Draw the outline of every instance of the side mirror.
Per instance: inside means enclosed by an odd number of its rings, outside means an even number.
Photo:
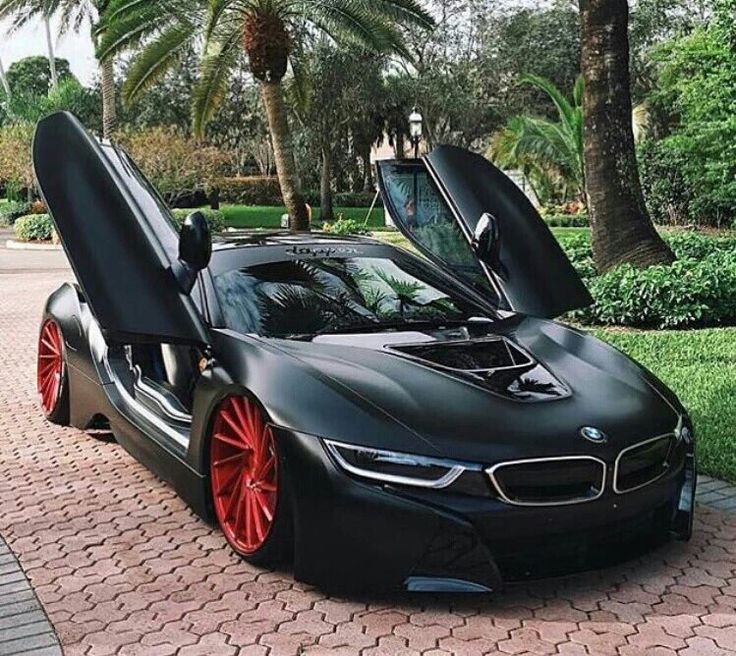
[[[497,219],[488,212],[482,214],[476,226],[472,240],[471,245],[477,257],[486,264],[497,274],[505,279],[505,269],[500,260],[500,232]]]
[[[183,276],[181,280],[182,284],[187,294],[191,289],[196,279],[197,273],[208,265],[211,257],[212,247],[210,228],[203,214],[198,210],[187,216],[181,228],[179,240],[179,259],[184,265]]]

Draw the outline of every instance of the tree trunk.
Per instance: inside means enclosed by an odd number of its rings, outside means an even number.
[[[115,97],[114,66],[112,58],[108,58],[100,62],[102,105],[103,115],[102,119],[103,125],[103,137],[109,139],[113,137],[117,124],[116,106]]]
[[[11,97],[11,91],[7,79],[3,65],[0,59],[0,83],[8,99]]]
[[[361,158],[363,163],[363,180],[362,191],[366,193],[370,193],[374,191],[372,169],[370,159],[370,148],[361,154]]]
[[[50,27],[50,17],[44,15],[43,20],[48,54],[51,84],[52,89],[56,89],[58,85],[58,81],[53,43]]]
[[[584,144],[586,187],[591,226],[591,240],[596,267],[603,272],[618,264],[626,262],[642,267],[672,261],[675,257],[655,230],[645,207],[636,160],[631,119],[632,110],[629,75],[628,14],[627,0],[580,0],[582,53],[581,66],[585,84],[584,99]]]
[[[323,144],[322,151],[322,162],[320,184],[320,217],[322,222],[334,220],[332,188],[332,153],[330,147]]]
[[[290,229],[296,231],[309,231],[309,220],[305,203],[301,190],[301,185],[297,173],[292,140],[288,122],[287,110],[283,98],[280,82],[261,81],[260,85],[263,102],[265,107],[274,154],[274,160],[283,200],[289,216]]]

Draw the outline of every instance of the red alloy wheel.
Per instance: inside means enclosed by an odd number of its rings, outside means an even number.
[[[263,414],[255,403],[246,397],[230,396],[221,403],[215,415],[211,443],[211,479],[214,507],[220,525],[228,541],[237,552],[246,555],[253,554],[261,548],[269,536],[275,520],[278,490],[278,468],[276,448],[273,432],[264,420]]]
[[[37,374],[37,388],[43,410],[46,416],[50,415],[55,409],[60,397],[63,381],[63,371],[64,367],[63,354],[63,342],[60,328],[54,320],[49,319],[42,326],[39,338],[38,349]]]

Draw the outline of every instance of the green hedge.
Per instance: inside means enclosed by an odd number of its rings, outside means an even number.
[[[34,214],[19,217],[14,223],[14,230],[16,238],[21,241],[47,241],[51,240],[54,230],[53,222],[48,214]]]
[[[589,224],[588,215],[584,213],[579,214],[555,214],[547,215],[543,217],[548,226],[553,227],[587,227]]]
[[[593,263],[589,241],[586,235],[559,235],[558,239],[579,272],[584,278],[595,300],[593,305],[571,315],[582,323],[653,328],[682,328],[736,324],[736,237],[715,237],[692,233],[677,233],[664,236],[678,258],[673,264],[638,269],[626,264],[598,276]]]
[[[274,205],[279,206],[283,204],[278,178],[270,176],[245,176],[241,177],[225,178],[219,180],[217,184],[220,192],[220,202],[247,205],[263,205],[267,206]]]
[[[194,209],[173,209],[171,210],[177,230],[180,230],[183,223],[187,216],[196,210],[203,214],[209,225],[211,232],[220,232],[224,230],[226,226],[225,217],[222,211],[218,210],[214,210],[207,208],[198,208]]]
[[[13,226],[16,220],[21,217],[31,213],[31,203],[25,202],[20,202],[10,201],[0,205],[0,226]]]
[[[362,235],[367,234],[371,231],[365,226],[364,222],[360,222],[352,219],[340,218],[333,223],[327,222],[322,225],[321,229],[325,232],[337,235]]]

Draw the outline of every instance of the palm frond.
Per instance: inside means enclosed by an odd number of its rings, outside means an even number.
[[[553,103],[559,115],[561,120],[569,126],[572,126],[573,120],[574,108],[562,92],[555,85],[552,81],[540,76],[525,74],[520,77],[519,84],[528,84],[541,90],[546,93]]]
[[[96,55],[99,60],[104,60],[124,50],[140,43],[155,30],[165,30],[171,23],[173,16],[157,14],[153,5],[148,6],[144,5],[125,14],[120,13],[115,20],[107,19],[101,22],[96,31],[99,41],[96,51]]]
[[[239,29],[234,29],[227,35],[207,44],[200,70],[199,78],[193,90],[193,126],[195,134],[201,135],[207,123],[225,96],[227,83],[230,72],[235,64],[240,50],[240,41],[241,33]]]
[[[356,0],[323,0],[304,18],[339,42],[347,42],[366,49],[381,52],[393,52],[407,58],[411,58],[403,38],[393,22],[383,15],[370,10],[365,1]]]
[[[123,86],[123,99],[126,104],[130,104],[142,93],[164,75],[169,68],[177,62],[194,36],[193,26],[185,24],[175,24],[160,34],[158,38],[146,46],[131,66],[126,80]]]
[[[370,10],[375,13],[384,16],[398,24],[409,26],[414,26],[426,29],[430,29],[434,28],[436,24],[434,19],[430,13],[418,2],[414,0],[370,0]]]

